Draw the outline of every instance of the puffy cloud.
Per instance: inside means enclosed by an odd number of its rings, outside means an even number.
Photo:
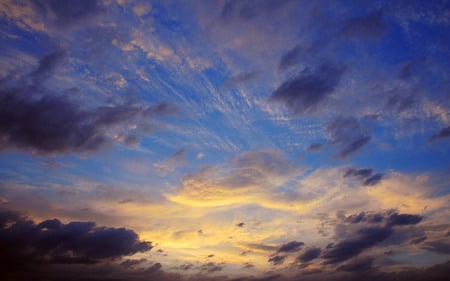
[[[301,168],[288,161],[286,157],[277,151],[273,150],[259,150],[242,153],[240,156],[231,159],[231,169],[225,165],[222,167],[205,167],[198,172],[185,177],[178,193],[168,196],[172,201],[184,204],[210,206],[218,205],[241,204],[247,204],[249,199],[258,196],[266,197],[267,192],[278,188],[301,172]],[[260,203],[269,202],[270,198],[266,198]]]
[[[391,227],[367,227],[359,230],[356,237],[343,240],[325,251],[322,257],[328,263],[334,264],[342,262],[351,258],[359,254],[365,250],[387,239],[391,235],[393,231]]]
[[[149,251],[152,247],[151,242],[140,241],[138,235],[132,230],[121,228],[98,227],[92,222],[70,222],[65,224],[56,219],[42,221],[41,223],[37,224],[15,212],[2,210],[0,214],[0,243],[3,250],[2,263],[12,266],[11,270],[20,270],[22,266],[30,265],[38,263],[61,264],[94,264],[106,260],[115,259],[141,252]]]

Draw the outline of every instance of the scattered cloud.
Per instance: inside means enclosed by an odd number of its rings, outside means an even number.
[[[286,253],[295,252],[299,251],[305,243],[296,241],[292,241],[285,244],[281,245],[277,252],[281,253],[286,252]]]
[[[287,107],[294,115],[299,115],[311,113],[317,110],[320,104],[322,104],[333,91],[339,83],[341,77],[345,70],[344,66],[337,64],[328,63],[323,64],[314,71],[307,69],[294,78],[286,81],[275,90],[271,95],[269,101],[281,103]]]
[[[279,265],[283,264],[283,263],[287,256],[278,255],[275,255],[271,256],[268,260],[268,262],[274,265]]]
[[[370,186],[375,185],[383,178],[383,174],[379,173],[373,173],[373,170],[368,168],[358,169],[353,168],[349,168],[345,173],[343,176],[344,178],[351,177],[355,178],[361,181],[362,185],[365,186]]]
[[[371,139],[370,132],[371,134],[371,125],[373,117],[369,116],[364,118],[360,120],[352,117],[338,117],[332,120],[327,126],[326,131],[330,134],[329,142],[337,147],[338,151],[338,158],[345,159],[352,155],[364,147]]]

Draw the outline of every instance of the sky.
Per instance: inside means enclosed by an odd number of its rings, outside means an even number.
[[[114,0],[0,0],[0,256],[2,280],[105,280],[214,281],[361,280],[442,280],[450,275],[450,5],[446,0],[415,1],[295,0],[179,0],[153,1]]]

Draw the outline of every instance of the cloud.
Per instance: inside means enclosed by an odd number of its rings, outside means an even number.
[[[209,263],[204,264],[200,266],[200,268],[201,272],[205,272],[210,273],[221,271],[224,267],[221,265],[213,262],[209,262]]]
[[[233,87],[233,86],[249,82],[257,78],[258,74],[255,72],[246,72],[248,73],[244,73],[234,76],[230,77],[229,79],[224,82],[222,86],[225,87]]]
[[[345,173],[343,176],[344,178],[351,177],[356,178],[361,181],[362,185],[365,186],[371,186],[375,185],[383,178],[383,174],[379,173],[373,174],[373,170],[371,169],[361,169],[349,168]]]
[[[227,21],[232,20],[238,19],[245,20],[250,20],[260,16],[268,15],[272,13],[286,4],[292,0],[264,0],[256,2],[249,0],[227,0],[223,6],[221,12],[221,18]]]
[[[127,269],[143,263],[147,261],[147,259],[143,258],[139,259],[127,259],[120,264],[122,266]]]
[[[65,224],[56,219],[43,221],[37,224],[16,212],[1,210],[0,215],[0,243],[3,250],[2,263],[20,268],[21,263],[26,263],[71,264],[94,264],[104,260],[111,260],[141,252],[149,251],[152,247],[151,242],[140,241],[138,235],[132,230],[121,228],[98,227],[92,222],[70,222]]]
[[[60,28],[62,29],[77,26],[75,25],[85,24],[100,14],[103,10],[101,1],[93,0],[81,0],[77,1],[63,0],[52,0],[48,1],[42,0],[32,0],[31,2],[34,8],[38,13],[47,25],[56,28]]]
[[[319,143],[312,143],[312,144],[308,146],[307,151],[308,152],[315,152],[319,151],[323,148],[323,144]]]
[[[404,214],[392,213],[387,219],[388,226],[389,225],[393,225],[391,226],[398,225],[396,226],[409,225],[413,225],[419,223],[422,219],[422,217],[418,215]]]
[[[155,166],[159,171],[164,172],[170,172],[175,170],[180,166],[184,164],[186,156],[186,152],[184,149],[180,149],[176,151],[163,161],[155,164]]]
[[[386,222],[386,226],[395,226],[414,225],[422,221],[423,217],[419,215],[407,214],[400,214],[394,210],[390,210],[383,212],[362,212],[358,214],[347,216],[344,221],[352,224],[361,223],[377,223]]]
[[[369,134],[371,130],[371,126],[373,117],[369,116],[361,119],[357,119],[352,117],[336,117],[327,125],[326,130],[329,134],[329,139],[330,143],[337,146],[339,152],[338,157],[341,159],[345,159],[352,155],[362,148],[370,141],[371,137]]]
[[[166,103],[162,103],[152,106],[138,103],[131,100],[106,106],[101,106],[84,110],[82,104],[63,94],[58,94],[46,88],[43,84],[55,70],[57,66],[65,56],[63,51],[57,51],[47,55],[40,59],[37,69],[15,83],[17,85],[0,86],[0,141],[3,150],[12,149],[33,152],[40,154],[91,153],[116,142],[128,145],[136,144],[139,135],[152,127],[151,120],[161,116],[172,114],[176,111],[175,107]],[[26,82],[31,79],[31,84]]]
[[[383,20],[381,11],[376,11],[364,16],[351,18],[347,20],[344,26],[341,31],[343,35],[349,38],[364,39],[378,39],[382,37],[388,30],[386,25]]]
[[[47,79],[51,75],[58,64],[62,62],[62,61],[66,56],[66,54],[64,50],[60,50],[53,52],[46,55],[40,59],[38,64],[38,68],[29,75],[36,80],[33,82],[38,85],[39,84],[43,81]]]
[[[292,241],[285,244],[281,245],[277,251],[278,252],[287,252],[285,253],[295,252],[299,251],[301,248],[305,243],[296,241]]]
[[[278,265],[283,264],[283,263],[287,256],[275,255],[273,256],[271,256],[268,260],[268,262],[274,265]]]
[[[356,237],[346,239],[338,243],[329,249],[326,250],[322,256],[322,258],[326,260],[326,263],[331,264],[339,263],[349,259],[359,254],[365,250],[372,247],[377,244],[387,239],[393,232],[391,227],[383,226],[385,227],[369,227],[358,230]]]
[[[426,250],[448,255],[450,254],[450,243],[449,239],[445,239],[447,240],[439,240],[427,242],[425,244],[422,248]]]
[[[374,258],[370,257],[363,257],[361,258],[357,258],[353,260],[338,267],[338,270],[345,271],[353,272],[357,272],[366,271],[372,268],[372,266]]]
[[[302,51],[304,51],[302,47],[298,45],[293,48],[282,55],[280,59],[279,68],[281,70],[287,69],[289,67],[298,63],[301,56]]]
[[[393,111],[394,113],[399,114],[410,109],[415,105],[416,101],[412,95],[408,96],[403,96],[399,94],[395,94],[390,97],[387,101],[385,107],[385,109],[389,111]]]
[[[450,126],[442,129],[441,129],[439,133],[432,135],[429,141],[432,142],[445,138],[450,138]]]
[[[417,237],[419,238],[412,239],[410,243],[413,244],[418,244],[426,240],[427,240],[427,236],[423,236],[421,237]]]
[[[200,206],[213,206],[235,204],[248,204],[250,198],[257,196],[263,197],[260,203],[270,202],[270,195],[267,195],[270,190],[275,190],[300,172],[300,168],[292,163],[282,154],[274,150],[256,150],[243,153],[231,160],[231,167],[225,165],[205,167],[199,171],[184,178],[179,190],[177,193],[169,196],[169,200],[179,203]]]
[[[342,236],[345,237],[343,240],[331,246],[325,250],[321,257],[325,260],[327,264],[334,264],[343,262],[352,258],[381,242],[386,240],[392,236],[397,236],[390,242],[398,245],[408,239],[402,239],[402,231],[398,232],[397,227],[415,225],[422,221],[422,217],[418,215],[408,214],[399,214],[395,209],[382,212],[362,212],[358,214],[347,216],[339,216],[345,223],[344,225],[336,224],[336,231],[335,235],[338,237]],[[363,226],[352,227],[352,225],[359,225]],[[409,228],[407,232],[412,232]]]
[[[316,247],[312,247],[307,249],[302,253],[302,254],[297,257],[297,261],[299,261],[303,263],[306,263],[311,261],[319,257],[321,252],[321,249]]]
[[[314,71],[305,70],[295,77],[287,81],[286,81],[275,90],[270,97],[270,101],[284,104],[294,115],[300,115],[313,112],[325,101],[328,95],[332,93],[339,82],[341,77],[345,70],[345,67],[341,65],[327,63],[322,65]]]

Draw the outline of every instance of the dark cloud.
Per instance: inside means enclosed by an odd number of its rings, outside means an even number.
[[[350,155],[361,149],[363,147],[370,141],[371,137],[369,136],[362,136],[362,137],[348,144],[340,151],[339,158],[343,159],[348,157]]]
[[[363,147],[371,140],[370,133],[374,116],[368,116],[362,119],[358,119],[351,117],[346,118],[344,117],[338,117],[334,119],[327,125],[326,130],[330,135],[329,139],[330,143],[337,146],[339,152],[338,157],[341,159],[345,159],[351,155],[355,153]]]
[[[362,185],[366,186],[370,186],[375,185],[383,178],[383,174],[379,173],[373,174],[373,170],[368,168],[358,169],[353,168],[349,168],[344,174],[343,176],[344,178],[351,177],[356,178],[361,181]]]
[[[353,260],[338,267],[338,270],[345,271],[354,272],[358,272],[370,270],[372,268],[373,260],[375,260],[371,257],[364,257],[362,258],[357,258]]]
[[[297,257],[297,260],[303,263],[306,263],[311,261],[319,257],[321,252],[321,249],[316,247],[312,247],[305,250],[304,253],[303,253]]]
[[[372,175],[373,170],[371,169],[366,168],[364,169],[359,169],[349,168],[345,173],[343,176],[344,177],[348,177],[352,176],[364,179]]]
[[[271,95],[269,100],[273,102],[278,102],[284,104],[294,115],[299,115],[315,111],[320,104],[325,101],[329,94],[336,88],[345,69],[342,65],[328,63],[322,65],[313,72],[309,70],[305,70],[296,77],[285,82],[275,91]]]
[[[151,120],[160,116],[171,114],[177,109],[173,106],[163,103],[153,106],[137,103],[133,101],[127,101],[107,106],[100,106],[96,108],[83,109],[81,104],[65,95],[57,94],[46,88],[42,84],[49,76],[64,56],[62,51],[58,51],[43,57],[40,61],[37,69],[21,80],[17,82],[15,86],[5,87],[0,87],[0,142],[2,150],[14,149],[42,154],[88,153],[96,151],[117,141],[125,144],[136,143],[132,138],[139,138],[135,134],[142,134],[145,128],[151,128]],[[118,125],[125,125],[129,123],[139,124],[141,128],[131,131],[122,126],[119,130]],[[123,139],[117,139],[117,135],[123,135]],[[28,77],[32,80],[31,84],[27,83]],[[110,132],[115,131],[116,135]]]
[[[295,252],[300,250],[305,244],[302,242],[294,241],[292,241],[285,244],[281,245],[277,252]]]
[[[389,238],[389,243],[398,245],[411,238],[412,235],[420,235],[421,232],[414,232],[410,229],[403,230],[397,227],[418,224],[422,219],[420,215],[406,214],[400,214],[394,210],[389,210],[384,212],[363,212],[345,217],[344,215],[339,218],[347,224],[338,224],[336,229],[343,229],[347,230],[337,236],[342,236],[349,237],[327,248],[321,257],[329,264],[333,264],[343,262],[358,255],[364,251]],[[361,224],[363,227],[358,226],[356,232],[352,235],[351,224]],[[361,173],[366,175],[366,171]],[[411,235],[405,235],[406,233]]]
[[[415,102],[415,98],[411,95],[407,96],[396,94],[390,97],[387,101],[385,107],[386,110],[399,114],[410,109],[414,106]]]
[[[450,126],[442,129],[441,129],[439,133],[433,135],[429,140],[431,142],[439,140],[445,138],[450,138]]]
[[[343,35],[350,38],[363,39],[378,39],[382,37],[387,31],[387,27],[383,20],[381,11],[376,11],[361,17],[356,17],[348,19],[345,24],[341,31]]]
[[[377,244],[387,239],[393,232],[391,227],[385,226],[387,227],[373,227],[363,228],[358,231],[356,237],[346,239],[338,243],[331,248],[326,251],[321,257],[326,260],[326,263],[333,264],[342,262],[347,260],[359,254],[365,250],[372,247]]]
[[[407,214],[403,214],[393,213],[387,219],[388,226],[389,225],[393,226],[397,225],[399,226],[406,225],[414,225],[418,223],[422,220],[422,217],[418,215]]]
[[[421,236],[423,237],[419,237],[412,240],[411,241],[410,243],[413,244],[418,244],[426,240],[427,240],[427,236]]]
[[[66,56],[66,54],[64,50],[60,50],[53,52],[46,55],[39,60],[38,68],[29,75],[34,79],[34,84],[38,84],[46,79],[51,75],[58,64],[62,62],[62,61]]]
[[[250,20],[263,15],[267,15],[277,10],[292,0],[262,0],[257,2],[250,0],[229,0],[224,3],[221,12],[221,18],[227,21],[235,19]]]
[[[422,248],[427,250],[443,254],[449,255],[450,253],[450,239],[445,239],[447,240],[441,240],[426,242],[424,246]]]
[[[344,220],[345,222],[353,224],[358,223],[377,223],[386,222],[386,225],[390,227],[393,226],[414,225],[420,222],[423,218],[419,215],[407,214],[400,214],[393,210],[389,210],[384,212],[363,212],[345,217]]]
[[[373,223],[378,223],[382,222],[385,218],[385,215],[381,213],[376,213],[378,212],[373,213],[369,212],[370,213],[364,212],[362,212],[358,214],[351,215],[345,218],[345,222],[351,223],[351,224],[364,222]]]
[[[293,48],[282,55],[280,60],[279,67],[280,70],[283,70],[298,63],[299,63],[301,55],[305,51],[303,47],[299,45],[298,45]]]
[[[78,25],[83,24],[99,15],[103,11],[102,2],[95,0],[79,0],[75,1],[67,0],[31,0],[33,6],[43,19],[45,23],[55,28],[66,28]]]
[[[364,181],[363,185],[368,186],[372,186],[377,184],[383,178],[383,174],[379,173],[377,173],[368,178]]]
[[[151,242],[142,242],[134,231],[123,228],[98,227],[92,222],[72,222],[65,224],[56,219],[47,220],[37,224],[11,211],[1,211],[0,216],[1,227],[0,232],[0,246],[2,250],[1,261],[3,265],[9,266],[11,270],[21,270],[23,266],[35,264],[95,264],[101,261],[119,258],[141,252],[149,251],[152,247]]]
[[[313,143],[307,148],[307,152],[316,152],[322,149],[323,148],[323,144],[319,143]]]
[[[159,271],[162,267],[163,266],[159,263],[156,263],[146,269],[144,271],[145,274],[153,274]]]
[[[139,259],[127,259],[120,264],[122,266],[127,269],[143,263],[147,261],[147,259],[143,258]]]
[[[271,256],[268,260],[268,262],[274,265],[278,265],[282,264],[287,256],[275,255],[273,256]]]
[[[210,262],[205,264],[204,264],[200,266],[200,270],[203,272],[211,273],[221,271],[224,267],[225,266],[216,263]]]

